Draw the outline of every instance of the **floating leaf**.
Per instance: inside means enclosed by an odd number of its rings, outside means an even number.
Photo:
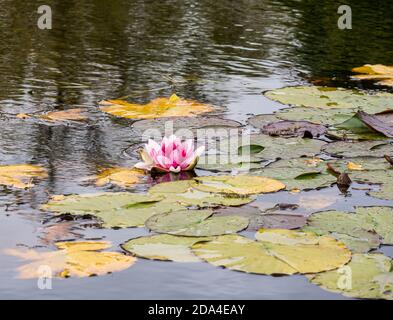
[[[339,141],[337,142],[329,143],[322,147],[322,151],[334,156],[339,157],[345,157],[349,158],[358,157],[382,157],[386,154],[393,154],[393,146],[389,142],[377,141],[350,142]]]
[[[244,196],[263,193],[277,192],[285,188],[285,185],[279,181],[264,177],[258,176],[239,175],[235,176],[208,176],[195,178],[196,183],[192,185],[197,189],[206,192],[211,192],[227,194],[244,195]]]
[[[287,159],[292,159],[307,156],[313,156],[316,154],[320,153],[321,148],[324,144],[324,142],[316,139],[290,138],[273,137],[262,134],[254,134],[249,136],[243,136],[238,139],[232,137],[228,139],[224,139],[220,141],[220,151],[228,156],[228,159],[236,158],[240,154],[246,155],[250,154],[254,157],[266,160]]]
[[[349,297],[368,299],[384,299],[393,300],[393,282],[392,263],[391,259],[381,254],[376,253],[372,254],[354,254],[350,263],[340,271],[332,271],[316,274],[309,277],[311,282],[326,290],[342,294]]]
[[[337,211],[325,211],[327,212],[316,213],[309,217],[308,225],[302,229],[314,232],[320,235],[329,235],[344,242],[351,251],[356,252],[364,253],[374,249],[378,248],[381,243],[380,237],[374,231],[374,227],[373,218],[368,215],[349,213]]]
[[[29,188],[33,186],[32,180],[35,178],[39,179],[40,178],[46,178],[47,174],[45,169],[39,166],[30,165],[26,164],[20,164],[18,165],[4,165],[0,166],[0,185],[22,189]]]
[[[279,119],[293,121],[303,121],[305,120],[313,123],[325,125],[334,125],[342,123],[353,117],[357,110],[351,109],[324,109],[322,113],[321,110],[317,108],[298,107],[296,108],[283,109],[276,113],[276,115]]]
[[[393,85],[393,66],[387,66],[379,64],[373,65],[367,64],[361,67],[353,68],[352,71],[361,74],[352,76],[352,78],[362,80],[381,80],[376,84],[391,86]]]
[[[208,155],[200,159],[196,167],[198,169],[210,171],[215,172],[247,172],[251,170],[262,168],[266,165],[260,158],[258,158],[246,155],[239,155],[239,157],[233,157],[228,163],[226,155],[222,159],[219,155]]]
[[[201,237],[211,236],[235,233],[245,229],[249,225],[249,220],[246,218],[238,216],[228,216],[218,217],[212,216],[213,212],[212,210],[183,210],[179,211],[155,215],[150,218],[146,221],[146,225],[149,229],[159,233],[165,233],[175,235]]]
[[[110,243],[106,242],[59,242],[55,244],[59,250],[51,252],[40,252],[33,250],[23,250],[9,249],[4,252],[7,254],[12,255],[31,262],[18,268],[19,274],[19,278],[24,279],[30,279],[42,277],[40,271],[42,266],[48,266],[51,270],[53,276],[64,278],[73,277],[87,277],[107,274],[127,269],[135,263],[136,259],[116,252],[100,252],[110,247]]]
[[[329,237],[319,237],[311,233],[306,233],[287,230],[275,229],[270,230],[262,230],[256,234],[258,241],[254,241],[247,238],[236,235],[227,235],[218,237],[211,241],[197,243],[192,247],[192,251],[200,258],[214,265],[224,267],[233,270],[254,273],[271,275],[319,272],[338,268],[346,263],[350,260],[351,255],[344,245]]]
[[[262,212],[258,207],[248,206],[244,206],[242,207],[232,207],[222,208],[215,210],[214,215],[215,217],[236,215],[240,216],[245,217],[250,221],[247,231],[256,231],[262,228],[269,229],[275,229],[279,228],[286,229],[295,229],[303,227],[306,224],[307,218],[303,216],[294,214],[285,214],[286,211],[280,212],[279,209],[273,208]]]
[[[76,109],[70,109],[66,110],[49,112],[45,114],[39,116],[39,118],[46,120],[53,121],[83,121],[87,120],[87,117],[83,114],[84,110],[79,108],[74,108]]]
[[[388,115],[385,113],[381,115],[372,115],[365,112],[359,111],[356,115],[367,127],[379,133],[384,135],[384,136],[392,138],[393,136],[393,121],[392,112]]]
[[[265,96],[272,100],[277,101],[283,104],[291,105],[301,107],[307,107],[329,109],[333,108],[348,109],[356,109],[360,108],[367,112],[371,112],[370,109],[377,109],[382,112],[392,106],[393,100],[393,94],[385,93],[379,93],[371,95],[361,91],[339,88],[311,86],[300,86],[298,87],[290,87],[269,91],[265,93]]]
[[[189,138],[189,130],[196,131],[201,135],[202,130],[206,130],[206,135],[210,132],[214,133],[214,137],[218,137],[221,135],[228,137],[228,130],[241,127],[242,125],[237,121],[215,117],[198,117],[189,117],[186,122],[183,117],[161,118],[138,121],[132,124],[132,128],[137,131],[137,134],[142,135],[143,132],[150,129],[158,130],[160,133],[160,137],[164,135],[169,136],[173,134],[179,137]],[[181,129],[187,129],[185,131]]]
[[[310,160],[314,159],[301,158],[299,159],[281,160],[277,161],[262,169],[251,172],[252,175],[257,175],[268,176],[278,180],[284,183],[286,187],[286,190],[290,190],[297,189],[304,190],[321,188],[329,186],[336,182],[335,177],[328,173],[326,169],[326,163],[322,161],[314,162]]]
[[[90,215],[96,217],[102,221],[102,225],[109,228],[114,227],[118,228],[137,227],[144,226],[145,221],[154,214],[168,212],[185,208],[176,203],[164,203],[159,201],[164,197],[129,193],[102,193],[104,194],[78,195],[67,196],[62,199],[56,200],[52,200],[42,207],[43,210],[50,211],[59,214],[84,215]]]
[[[213,207],[222,205],[229,206],[239,206],[251,202],[253,199],[249,197],[232,196],[210,193],[201,191],[194,188],[195,183],[194,180],[185,180],[181,181],[166,182],[158,184],[149,189],[149,194],[165,197],[164,202],[173,203],[173,202],[191,206],[208,207]]]
[[[196,101],[188,100],[183,99],[174,94],[169,98],[159,98],[152,101],[145,105],[135,104],[120,100],[109,100],[100,102],[101,110],[112,115],[125,118],[136,119],[147,119],[165,117],[189,117],[204,113],[213,111],[214,110],[213,106],[207,104],[203,104]]]
[[[119,168],[111,168],[103,170],[97,175],[96,180],[96,186],[103,186],[107,184],[113,184],[122,187],[128,187],[137,184],[141,179],[144,175],[142,170],[137,169],[133,168],[123,168],[117,167]]]
[[[200,262],[200,259],[192,253],[190,247],[197,242],[206,240],[210,240],[210,238],[200,237],[188,237],[176,236],[165,234],[160,234],[147,237],[142,237],[130,240],[121,246],[123,249],[139,257],[156,260],[170,261],[186,263],[191,262]]]
[[[389,169],[390,170],[381,170],[369,171],[365,172],[363,171],[351,174],[353,180],[360,182],[372,184],[380,184],[380,190],[374,191],[369,192],[369,195],[378,198],[388,200],[393,200],[393,170]]]
[[[279,121],[279,119],[273,122],[266,123],[265,116],[273,116],[271,115],[258,115],[250,119],[249,118],[249,123],[258,128],[262,129],[262,132],[271,136],[298,137],[312,138],[321,136],[325,134],[327,130],[323,125],[313,123],[306,121]]]

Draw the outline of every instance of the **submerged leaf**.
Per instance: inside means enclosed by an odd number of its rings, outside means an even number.
[[[282,121],[278,122],[272,123],[262,126],[262,132],[271,136],[297,137],[308,138],[315,138],[321,136],[325,134],[327,130],[323,125],[317,124],[312,123],[307,121]]]
[[[174,94],[169,98],[158,98],[145,105],[135,104],[120,100],[109,100],[100,102],[101,110],[112,115],[125,118],[136,119],[147,119],[165,117],[189,117],[208,112],[214,111],[213,105],[203,104],[196,101],[188,100],[183,99]]]
[[[220,217],[212,216],[213,212],[212,210],[183,210],[169,213],[154,215],[146,221],[146,227],[158,233],[165,233],[174,235],[198,237],[214,236],[219,235],[235,233],[248,227],[249,221],[247,218],[238,216],[224,216]]]
[[[52,276],[64,278],[73,277],[86,277],[102,275],[127,269],[135,263],[136,259],[116,252],[100,252],[110,247],[110,243],[106,242],[60,242],[55,244],[59,250],[51,252],[40,252],[33,250],[23,250],[9,249],[4,252],[7,254],[12,255],[31,262],[18,268],[19,274],[19,278],[24,279],[30,279],[42,277],[40,271],[42,266],[46,266],[50,268]]]
[[[0,185],[22,189],[29,188],[33,186],[32,180],[36,178],[38,179],[43,178],[47,176],[46,170],[39,166],[30,165],[26,164],[21,164],[17,165],[4,165],[0,166]]]

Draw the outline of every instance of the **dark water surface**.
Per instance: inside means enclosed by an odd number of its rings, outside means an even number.
[[[393,1],[346,1],[353,9],[353,30],[340,31],[337,27],[337,9],[341,1],[227,0],[138,1],[134,0],[44,1],[53,9],[53,30],[39,30],[36,25],[39,1],[0,0],[0,164],[27,163],[44,165],[50,176],[28,191],[0,190],[0,251],[22,245],[30,247],[41,246],[53,249],[53,240],[45,236],[46,229],[55,223],[38,208],[50,195],[104,191],[109,188],[96,188],[82,179],[97,173],[98,168],[117,165],[130,166],[135,162],[122,152],[139,138],[131,135],[130,122],[110,118],[99,111],[97,102],[103,99],[127,96],[129,100],[144,103],[159,96],[167,96],[175,92],[180,96],[227,107],[224,117],[245,122],[251,114],[269,113],[284,107],[263,97],[261,91],[285,86],[312,83],[376,89],[372,85],[349,81],[349,69],[367,63],[393,65]],[[300,276],[278,278],[245,274],[216,268],[208,264],[182,264],[140,260],[128,270],[110,275],[85,279],[54,280],[53,290],[38,290],[37,280],[16,280],[16,268],[24,262],[0,253],[0,298],[195,298],[210,299],[261,298],[339,299],[344,297],[324,291]],[[148,234],[146,229],[102,230],[86,225],[89,221],[71,222],[66,239],[104,239],[114,242],[113,250],[121,250],[117,245],[131,238]],[[38,113],[78,107],[87,108],[90,120],[88,124],[51,125],[43,122],[15,119],[18,113]],[[317,193],[338,199],[330,208],[350,209],[354,205],[393,204],[368,197],[364,191],[353,191],[350,197],[343,197],[335,187]],[[272,202],[297,202],[302,195],[278,194],[260,197]],[[384,248],[384,252],[392,256],[392,250]]]

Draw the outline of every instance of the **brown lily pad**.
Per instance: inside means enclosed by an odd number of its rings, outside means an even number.
[[[262,129],[262,133],[272,136],[297,137],[310,138],[318,137],[323,135],[327,132],[327,128],[324,126],[319,124],[315,124],[307,121],[279,121],[281,122],[276,122],[265,125]]]
[[[386,136],[386,137],[393,138],[393,119],[392,114],[387,113],[383,113],[379,115],[373,115],[362,111],[358,111],[356,115],[367,127]]]

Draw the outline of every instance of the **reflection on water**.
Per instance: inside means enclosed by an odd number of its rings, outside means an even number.
[[[245,0],[166,0],[162,1],[144,0],[45,1],[53,9],[53,30],[39,30],[36,26],[38,1],[0,0],[0,123],[1,127],[0,160],[1,164],[20,163],[44,164],[50,176],[30,191],[0,190],[0,249],[17,245],[48,245],[53,234],[53,228],[42,233],[42,223],[47,217],[37,209],[52,194],[94,192],[98,190],[82,179],[96,173],[100,167],[133,164],[134,160],[125,156],[123,150],[137,140],[131,133],[129,121],[118,121],[99,112],[97,105],[99,100],[127,96],[129,100],[144,103],[158,96],[167,96],[175,92],[184,97],[228,107],[225,117],[245,121],[249,114],[268,113],[281,106],[264,98],[260,92],[272,88],[309,82],[330,83],[348,86],[361,86],[365,84],[347,81],[351,67],[372,63],[393,64],[393,3],[389,1],[344,1],[353,8],[353,31],[337,30],[337,1]],[[169,264],[142,261],[134,268],[117,275],[83,282],[83,287],[98,289],[81,292],[80,297],[101,297],[100,288],[109,283],[114,286],[109,297],[122,297],[127,288],[115,285],[134,280],[140,297],[213,297],[251,298],[296,297],[301,292],[302,297],[333,297],[298,278],[276,280],[232,273],[200,265],[183,267],[173,266],[173,273]],[[18,113],[32,114],[76,107],[87,108],[90,120],[87,124],[56,125],[33,121],[23,121],[14,117]],[[12,280],[18,261],[0,255],[4,269],[0,277],[3,295],[11,297],[26,297],[38,294],[34,283]],[[72,238],[81,233],[85,237],[107,237],[116,244],[146,231],[127,230],[116,232],[84,228],[72,231],[71,225],[64,225],[64,233]],[[81,281],[67,279],[51,297],[63,297],[81,287]],[[149,293],[153,286],[164,275],[160,292]],[[169,285],[180,273],[181,283]],[[193,292],[197,280],[201,282]]]

